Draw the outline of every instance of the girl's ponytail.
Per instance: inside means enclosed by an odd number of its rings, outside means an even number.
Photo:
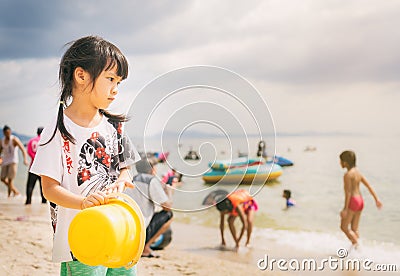
[[[55,136],[58,128],[63,138],[70,141],[70,142],[75,143],[76,140],[74,138],[67,130],[64,124],[64,111],[63,113],[64,107],[64,101],[60,100],[59,104],[59,108],[58,110],[56,127],[55,128],[50,139],[45,143],[40,145],[41,146],[43,146],[51,142]]]
[[[121,122],[125,122],[129,120],[129,118],[123,114],[113,114],[105,110],[101,109],[98,111],[103,115],[108,118],[112,121],[120,123]]]

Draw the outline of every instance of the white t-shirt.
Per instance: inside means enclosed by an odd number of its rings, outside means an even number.
[[[155,206],[157,205],[162,206],[160,205],[170,200],[166,194],[163,189],[162,184],[157,178],[157,177],[146,174],[139,174],[133,178],[135,188],[129,188],[125,190],[125,193],[129,195],[133,199],[134,199],[140,208],[144,217],[146,227],[148,226],[155,212]]]
[[[67,130],[76,140],[75,144],[63,138],[58,130],[51,142],[43,146],[39,146],[33,163],[30,172],[39,175],[44,175],[53,179],[60,183],[61,186],[74,193],[86,196],[97,190],[101,190],[115,182],[119,175],[120,169],[131,165],[140,159],[139,154],[130,142],[128,137],[122,134],[122,123],[112,122],[104,115],[101,122],[98,126],[91,128],[85,128],[78,125],[71,121],[68,117],[64,115],[64,123]],[[51,214],[54,233],[53,256],[53,261],[57,262],[72,261],[72,256],[68,242],[68,231],[70,223],[79,210],[65,208],[51,203]],[[39,145],[46,143],[50,138],[54,131],[56,124],[56,119],[50,125],[43,130]]]
[[[5,144],[5,136],[1,141],[3,150],[2,151],[2,166],[4,166],[15,163],[16,165],[18,162],[18,149],[15,145],[14,147],[14,140],[16,137],[12,135],[11,134],[8,144]]]

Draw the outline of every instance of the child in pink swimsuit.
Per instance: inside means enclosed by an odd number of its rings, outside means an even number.
[[[361,195],[357,195],[355,196],[351,196],[350,199],[349,205],[349,209],[355,212],[359,211],[363,211],[362,210],[364,206],[364,203],[363,199]]]
[[[355,248],[357,247],[359,236],[358,228],[361,214],[364,206],[364,202],[360,192],[360,182],[364,184],[375,200],[377,208],[380,209],[382,205],[375,192],[366,179],[359,171],[356,166],[356,157],[354,151],[345,151],[340,154],[340,163],[342,167],[348,169],[344,176],[344,183],[345,201],[343,210],[340,212],[341,220],[341,229],[352,243]]]

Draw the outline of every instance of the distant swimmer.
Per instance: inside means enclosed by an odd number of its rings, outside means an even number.
[[[348,169],[344,176],[344,188],[345,196],[344,209],[340,212],[341,220],[341,229],[352,243],[353,248],[357,248],[359,236],[358,230],[361,213],[364,206],[364,202],[360,190],[360,182],[364,184],[373,197],[377,207],[379,210],[383,206],[377,195],[367,180],[356,167],[356,157],[354,151],[345,151],[340,154],[340,163],[342,167]]]
[[[291,197],[291,192],[292,191],[284,189],[282,197],[286,199],[286,209],[287,209],[296,205],[296,203]]]

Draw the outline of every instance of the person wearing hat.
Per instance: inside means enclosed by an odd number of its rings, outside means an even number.
[[[41,197],[42,201],[43,204],[47,203],[47,201],[43,194],[42,189],[41,181],[41,177],[33,173],[28,170],[28,175],[26,191],[26,200],[25,204],[27,205],[31,204],[31,201],[33,190],[37,181],[38,180],[39,180],[39,184]],[[31,158],[30,168],[34,160],[39,144],[40,136],[43,130],[43,127],[38,127],[37,132],[37,136],[29,140],[29,141],[27,145],[27,150],[28,154]]]
[[[156,176],[156,169],[157,159],[145,158],[135,163],[138,174],[133,178],[133,182],[136,188],[128,188],[124,192],[133,198],[139,206],[143,214],[146,226],[146,240],[144,249],[141,257],[159,257],[154,254],[150,247],[157,239],[162,234],[168,229],[172,221],[172,215],[171,207],[172,205],[168,197],[163,188],[162,184]],[[157,205],[163,209],[157,212],[155,211]]]

